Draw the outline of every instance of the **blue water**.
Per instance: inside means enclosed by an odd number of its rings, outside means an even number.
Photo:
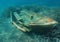
[[[0,0],[0,11],[2,11],[6,8],[10,6],[19,5],[24,5],[35,4],[44,6],[53,7],[60,7],[60,0]]]
[[[40,5],[40,6],[44,6],[44,7],[57,7],[57,8],[60,7],[60,0],[0,0],[0,42],[44,42],[44,40],[46,40],[46,42],[58,42],[57,40],[60,40],[60,39],[57,38],[52,40],[52,38],[50,39],[48,36],[47,38],[44,35],[37,35],[38,33],[36,34],[35,33],[27,33],[28,34],[24,33],[18,29],[9,22],[10,20],[8,18],[4,17],[4,15],[2,14],[5,9],[7,9],[8,7],[11,7],[11,6],[21,6],[21,5]],[[54,13],[54,16],[56,16],[57,13],[56,14]],[[56,18],[54,17],[54,18]],[[60,11],[59,11],[60,12]],[[52,17],[53,17],[53,16]],[[59,18],[60,19],[60,18]],[[59,27],[60,28],[60,27]],[[59,29],[60,30],[60,29]],[[46,38],[46,39],[45,38]],[[60,42],[60,41],[59,42]]]

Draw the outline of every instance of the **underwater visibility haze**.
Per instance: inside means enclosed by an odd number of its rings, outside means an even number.
[[[60,42],[60,0],[0,0],[0,42]],[[40,30],[39,31],[39,32],[36,31]],[[20,28],[21,27],[23,28]],[[28,31],[30,32],[27,32]]]

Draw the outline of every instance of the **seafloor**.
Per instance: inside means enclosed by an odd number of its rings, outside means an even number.
[[[54,28],[54,29],[50,31],[52,32],[46,32],[48,33],[44,32],[46,33],[39,32],[41,33],[37,32],[36,33],[34,32],[25,33],[16,28],[14,25],[12,25],[9,13],[9,10],[11,7],[6,10],[4,10],[4,11],[0,17],[0,42],[60,42],[60,8],[51,8],[38,6],[32,6],[34,7],[30,6],[29,6],[25,7],[25,8],[32,11],[37,12],[39,13],[47,16],[54,19],[54,20],[58,21],[59,24],[55,27]],[[18,7],[14,8],[14,9],[18,8],[19,10],[19,7]],[[12,9],[13,9],[13,8],[12,7]],[[24,8],[23,7],[23,9],[24,9]]]

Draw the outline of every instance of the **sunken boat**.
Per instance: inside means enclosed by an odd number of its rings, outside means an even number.
[[[24,32],[37,31],[49,30],[56,26],[58,23],[58,22],[48,17],[49,16],[41,15],[41,14],[30,11],[29,11],[25,9],[26,10],[21,10],[19,11],[20,13],[15,12],[17,11],[13,12],[12,11],[11,18],[13,25],[17,26],[16,27]]]

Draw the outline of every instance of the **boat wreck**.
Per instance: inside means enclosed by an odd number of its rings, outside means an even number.
[[[17,13],[16,11],[11,14],[11,18],[13,25],[17,26],[16,27],[24,32],[37,31],[49,30],[56,26],[58,23],[58,22],[46,16],[36,13],[31,11],[32,12],[25,10],[21,10],[20,13]]]

